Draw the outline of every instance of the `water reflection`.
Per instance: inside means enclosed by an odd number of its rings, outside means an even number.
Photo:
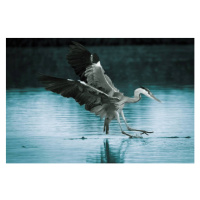
[[[103,145],[101,149],[101,163],[124,163],[125,154],[127,150],[130,143],[130,139],[122,139],[119,148],[115,149],[111,147],[109,143],[109,139],[105,138],[107,139],[104,139]]]

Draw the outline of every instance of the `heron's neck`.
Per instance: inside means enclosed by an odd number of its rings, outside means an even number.
[[[134,97],[132,98],[128,98],[126,102],[129,103],[134,103],[138,102],[141,98],[140,92],[141,94],[141,89],[139,88],[135,90],[134,93]]]

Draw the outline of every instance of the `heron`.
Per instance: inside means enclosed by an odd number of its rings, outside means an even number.
[[[103,130],[107,135],[109,132],[109,125],[112,120],[117,120],[118,122],[121,133],[130,137],[131,138],[135,137],[139,137],[143,134],[149,135],[149,133],[153,133],[152,131],[148,131],[137,129],[131,128],[128,124],[123,111],[124,105],[128,103],[135,103],[141,100],[142,94],[146,96],[159,102],[162,102],[155,97],[149,89],[141,86],[141,87],[134,90],[134,96],[130,97],[126,96],[116,88],[109,77],[105,72],[100,62],[99,56],[95,53],[91,53],[81,44],[77,42],[73,42],[69,47],[69,51],[67,55],[67,60],[78,76],[79,76],[80,80],[76,80],[66,79],[40,74],[39,79],[44,85],[45,89],[61,95],[68,98],[72,98],[81,105],[85,105],[85,109],[98,116],[102,119],[104,119],[104,126]],[[120,120],[120,114],[125,124],[128,131],[134,131],[137,133],[135,135],[131,135],[123,130]]]

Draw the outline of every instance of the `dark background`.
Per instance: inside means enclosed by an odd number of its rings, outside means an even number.
[[[176,44],[183,44],[181,45],[190,44],[194,44],[194,39],[192,38],[7,38],[6,43],[7,47],[38,47],[43,46],[47,47],[54,46],[65,46],[65,47],[71,44],[71,41],[76,41],[88,46],[101,45],[101,46],[112,45],[144,45],[169,44],[173,45]]]
[[[73,70],[67,62],[66,57],[68,51],[68,47],[71,43],[71,41],[76,41],[85,46],[90,51],[99,55],[102,65],[106,72],[116,85],[126,83],[127,81],[131,82],[137,86],[140,85],[194,85],[194,38],[6,38],[6,85],[7,89],[12,88],[35,87],[40,87],[41,85],[37,80],[37,74],[42,73],[65,78],[78,79]]]

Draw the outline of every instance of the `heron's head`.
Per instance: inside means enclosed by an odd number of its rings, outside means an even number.
[[[141,86],[141,87],[136,90],[137,92],[143,94],[148,97],[157,101],[161,103],[161,101],[154,96],[150,91],[150,90],[146,88]]]

